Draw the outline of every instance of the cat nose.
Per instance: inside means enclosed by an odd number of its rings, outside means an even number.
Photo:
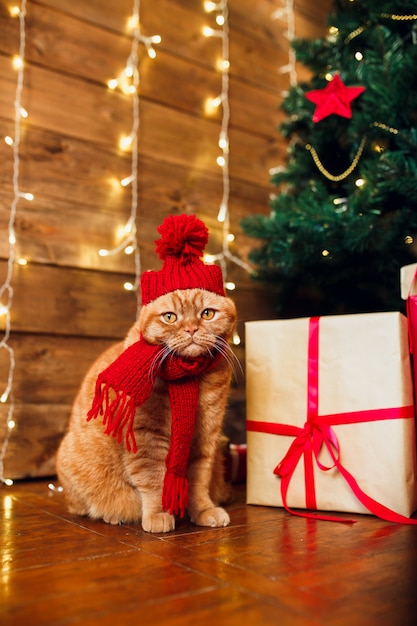
[[[185,332],[189,333],[192,337],[194,334],[197,330],[197,328],[192,326],[188,326],[185,328]]]

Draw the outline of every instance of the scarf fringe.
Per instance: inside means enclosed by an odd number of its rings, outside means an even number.
[[[105,434],[110,435],[115,438],[120,445],[125,429],[125,443],[128,451],[137,452],[137,446],[133,430],[133,426],[136,409],[136,404],[133,398],[122,390],[116,391],[108,384],[97,381],[92,407],[87,414],[87,421],[95,419],[99,416],[103,416],[102,424],[106,426]]]
[[[178,475],[167,470],[164,480],[162,500],[162,507],[164,511],[169,511],[170,514],[178,515],[183,519],[188,502],[188,481],[186,477]]]

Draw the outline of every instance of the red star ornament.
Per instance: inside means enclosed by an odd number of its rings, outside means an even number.
[[[337,73],[324,89],[309,91],[304,95],[307,99],[316,104],[316,108],[312,118],[313,123],[317,123],[329,115],[334,114],[348,118],[352,118],[351,102],[365,91],[365,87],[360,86],[348,87],[345,85]]]

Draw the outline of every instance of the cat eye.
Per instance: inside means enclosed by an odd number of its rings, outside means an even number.
[[[212,320],[215,314],[215,310],[210,308],[206,308],[201,314],[201,318],[205,320]]]
[[[166,312],[161,315],[162,319],[167,323],[170,324],[174,323],[177,319],[177,315],[175,313],[171,312]]]

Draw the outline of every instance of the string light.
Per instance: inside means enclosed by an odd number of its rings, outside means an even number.
[[[139,112],[139,88],[140,80],[138,51],[141,43],[145,46],[148,55],[152,60],[157,56],[153,45],[161,43],[160,35],[144,36],[140,31],[140,0],[134,0],[132,14],[128,20],[128,27],[132,32],[132,43],[131,50],[122,74],[117,78],[110,79],[107,83],[110,90],[120,89],[124,94],[132,96],[132,128],[129,134],[121,137],[119,141],[119,148],[123,151],[131,151],[131,171],[129,175],[120,180],[120,185],[124,187],[131,186],[131,211],[128,221],[121,231],[121,240],[119,244],[111,249],[99,249],[98,254],[102,257],[112,256],[124,252],[128,255],[134,254],[135,274],[134,283],[124,282],[124,290],[138,292],[140,276],[140,254],[137,239],[136,221],[138,206],[138,136],[140,121]]]
[[[284,20],[286,23],[286,29],[284,30],[284,34],[288,40],[288,63],[280,67],[278,71],[282,74],[288,74],[289,78],[289,86],[294,88],[297,84],[296,61],[296,54],[292,47],[291,43],[295,36],[295,20],[294,15],[293,0],[282,0],[283,6],[272,13],[271,19],[278,20]],[[271,176],[284,170],[284,166],[280,165],[270,169],[269,172]],[[288,89],[281,92],[282,97],[286,97],[288,94]]]
[[[247,272],[251,272],[251,267],[236,256],[231,253],[229,245],[234,241],[235,237],[229,230],[230,226],[229,198],[230,194],[229,159],[229,137],[228,133],[230,116],[229,91],[229,73],[230,69],[229,48],[229,38],[228,7],[227,0],[222,0],[218,2],[204,1],[205,11],[209,13],[217,12],[215,22],[222,30],[215,30],[208,26],[203,27],[203,34],[207,37],[219,37],[222,41],[222,58],[217,62],[216,66],[222,77],[222,86],[220,95],[206,100],[205,107],[206,113],[212,114],[218,107],[222,106],[222,120],[218,143],[221,153],[215,160],[222,170],[223,193],[217,217],[218,222],[222,224],[223,237],[222,252],[216,255],[207,254],[203,257],[206,263],[213,263],[218,261],[220,265],[226,290],[233,291],[236,287],[235,283],[227,279],[227,260],[241,267]],[[232,342],[236,347],[242,341],[236,329],[232,338]]]
[[[285,6],[273,12],[271,16],[272,19],[280,19],[285,18],[287,27],[284,33],[289,42],[288,63],[278,69],[281,74],[287,73],[289,76],[289,82],[291,87],[293,87],[297,84],[296,61],[296,56],[295,51],[292,47],[291,43],[295,36],[295,20],[294,15],[293,0],[285,0]],[[283,92],[282,96],[286,96],[288,92]]]
[[[3,336],[0,342],[0,351],[6,351],[9,362],[9,369],[6,384],[0,396],[0,403],[4,404],[9,402],[6,423],[6,433],[0,451],[0,482],[9,486],[13,484],[13,480],[4,476],[4,461],[11,434],[16,425],[14,417],[14,403],[12,391],[15,363],[14,349],[9,344],[11,329],[11,309],[13,298],[13,288],[12,283],[15,258],[15,248],[16,244],[15,227],[17,208],[20,199],[33,200],[33,194],[20,192],[19,183],[20,151],[21,119],[27,117],[27,112],[21,104],[24,75],[25,42],[26,32],[25,28],[26,8],[26,0],[22,0],[20,8],[14,5],[10,10],[10,16],[19,18],[19,54],[14,56],[12,62],[17,74],[14,108],[15,113],[14,124],[14,138],[5,137],[5,143],[13,148],[13,197],[10,209],[8,228],[8,235],[9,249],[6,278],[0,289],[0,313],[4,319],[4,327]],[[22,264],[20,259],[17,263]]]
[[[215,160],[222,171],[223,192],[217,217],[218,222],[222,224],[223,236],[222,252],[216,255],[205,254],[204,259],[206,263],[213,263],[218,261],[221,267],[226,289],[230,291],[236,288],[235,283],[227,279],[227,259],[250,272],[252,267],[230,252],[229,244],[234,241],[234,235],[229,232],[230,224],[229,202],[230,188],[229,163],[229,138],[228,134],[230,115],[229,92],[229,73],[230,69],[229,48],[229,38],[228,7],[227,0],[216,2],[204,1],[204,8],[207,13],[217,12],[215,20],[220,29],[214,29],[208,26],[204,26],[202,33],[207,37],[219,37],[222,42],[222,55],[215,67],[221,72],[222,82],[221,93],[215,97],[206,98],[205,108],[206,114],[210,114],[222,106],[222,119],[218,142],[221,153]],[[236,333],[236,345],[240,342]]]

